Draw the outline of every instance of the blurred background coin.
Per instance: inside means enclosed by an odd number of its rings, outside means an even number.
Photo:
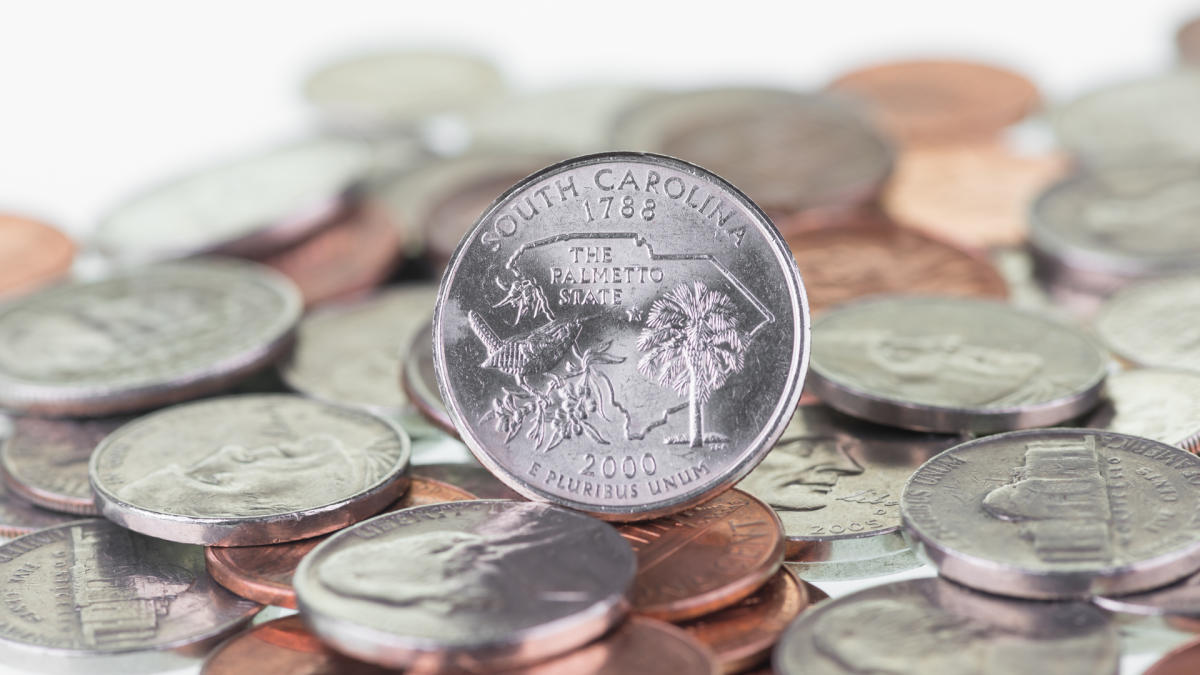
[[[70,270],[76,251],[76,245],[70,238],[50,225],[26,217],[0,212],[0,300],[24,293],[66,276]]]
[[[100,281],[61,284],[23,297],[0,308],[0,406],[27,413],[98,416],[144,409],[220,391],[273,363],[291,344],[292,332],[302,310],[299,295],[291,281],[258,264],[213,258],[137,268]]]
[[[0,538],[16,537],[77,520],[81,516],[42,509],[13,493],[0,482]]]
[[[1200,371],[1200,274],[1190,274],[1139,283],[1113,296],[1101,307],[1094,320],[1095,331],[1106,347],[1125,362],[1144,367],[1158,367]]]
[[[1200,670],[1200,641],[1193,641],[1175,649],[1164,656],[1145,671],[1143,675],[1191,675]]]
[[[1194,453],[1200,445],[1200,373],[1161,368],[1147,368],[1122,371],[1110,374],[1107,379],[1104,402],[1084,419],[1084,426],[1098,428],[1147,438],[1172,445]]]
[[[88,471],[102,514],[122,526],[159,538],[196,544],[249,546],[304,539],[342,528],[376,513],[405,493],[411,448],[405,431],[373,415],[286,394],[223,397],[174,406],[136,419],[110,434],[95,450]]]
[[[449,415],[438,388],[434,363],[432,341],[432,324],[427,324],[415,334],[404,358],[401,377],[403,388],[410,401],[427,421],[449,434],[458,437],[458,433]]]
[[[926,564],[911,547],[901,531],[861,538],[848,538],[806,542],[802,545],[793,545],[791,553],[784,564],[786,569],[802,580],[814,582],[839,582],[877,578],[917,568]]]
[[[1200,65],[1200,16],[1189,21],[1179,28],[1176,34],[1176,44],[1180,61],[1184,64],[1191,66]]]
[[[716,675],[722,671],[716,657],[708,647],[679,628],[663,622],[645,617],[633,616],[599,640],[565,655],[523,668],[502,671],[502,675],[557,675],[561,673],[575,673],[593,675],[626,675],[660,673],[671,673],[703,675]]]
[[[1102,595],[1093,597],[1093,602],[1108,611],[1138,615],[1161,616],[1176,616],[1195,621],[1200,620],[1200,574],[1194,574],[1178,582],[1161,588],[1144,592],[1122,595]]]
[[[472,494],[481,499],[494,499],[523,500],[520,495],[506,486],[480,465],[472,463],[440,463],[415,465],[413,470],[415,475],[446,483]]]
[[[242,675],[248,672],[265,675],[394,675],[396,671],[352,659],[331,649],[310,632],[299,615],[292,615],[259,624],[229,639],[206,658],[200,675]]]
[[[0,446],[0,475],[9,489],[34,504],[54,511],[84,515],[99,515],[94,495],[88,480],[88,462],[96,446],[110,433],[132,419],[125,417],[84,420],[47,419],[29,417],[18,417],[13,419],[13,433]]]

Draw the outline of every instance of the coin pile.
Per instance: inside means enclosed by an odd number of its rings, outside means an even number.
[[[1164,617],[1160,630],[1200,631],[1200,267],[1200,116],[1200,76],[1183,70],[1098,91],[1047,111],[1061,149],[1017,147],[1013,125],[1036,125],[1043,98],[1029,79],[996,65],[953,60],[889,62],[843,74],[818,91],[734,87],[666,92],[600,83],[532,93],[509,91],[493,64],[465,54],[394,51],[347,59],[313,73],[303,89],[325,132],[192,172],[126,199],[99,219],[82,250],[104,261],[100,275],[70,275],[76,244],[36,218],[0,215],[0,432],[0,579],[0,665],[37,672],[155,672],[200,664],[202,673],[606,673],[1116,672],[1123,656],[1114,615]],[[1200,642],[1170,653],[1152,672],[1192,672]],[[862,590],[829,598],[818,586],[865,579]],[[1182,60],[1194,60],[1193,25],[1179,31]],[[881,580],[930,562],[929,575]]]

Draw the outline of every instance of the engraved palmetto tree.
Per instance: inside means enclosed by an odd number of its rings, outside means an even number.
[[[702,281],[678,285],[651,304],[644,328],[637,342],[637,348],[645,353],[637,365],[641,374],[687,398],[689,413],[689,432],[687,438],[670,438],[667,442],[688,442],[692,448],[702,447],[706,441],[726,441],[720,434],[705,434],[703,426],[703,409],[714,392],[725,384],[729,376],[740,371],[744,366],[745,345],[738,328],[734,304],[727,295],[707,287]]]

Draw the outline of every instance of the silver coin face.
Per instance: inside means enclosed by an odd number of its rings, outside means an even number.
[[[280,147],[258,154],[212,167],[151,190],[124,203],[101,219],[95,230],[94,243],[107,254],[122,261],[140,263],[207,253],[226,253],[243,256],[261,256],[283,248],[329,222],[341,211],[350,193],[370,172],[373,160],[370,146],[350,139],[318,138]]]
[[[1200,273],[1144,282],[1123,290],[1112,297],[1102,306],[1094,321],[1094,327],[1100,339],[1114,354],[1128,362],[1145,367],[1157,367],[1200,371],[1200,290]]]
[[[1084,602],[1042,603],[1001,598],[972,591],[941,579],[917,579],[873,587],[817,605],[805,612],[785,630],[773,654],[773,669],[781,675],[847,675],[867,673],[946,675],[965,673],[996,675],[1015,673],[1044,673],[1048,675],[1115,675],[1120,658],[1117,631],[1103,612]]]
[[[574,159],[533,174],[499,199],[464,238],[443,278],[434,319],[434,358],[441,394],[465,443],[485,466],[521,494],[611,519],[640,519],[680,511],[727,488],[751,470],[773,445],[796,407],[808,359],[808,307],[793,257],[763,213],[726,182],[696,166],[656,155],[612,153]]]
[[[215,641],[236,630],[260,611],[261,605],[239,598],[217,585],[205,570],[203,549],[141,536],[98,518],[72,522],[21,537],[0,546],[0,572],[6,580],[6,601],[0,611],[0,652],[6,665],[59,672],[147,672],[188,663],[175,651]]]
[[[919,430],[990,432],[1055,424],[1082,414],[1098,403],[1106,373],[1106,358],[1090,338],[1078,330],[1043,316],[990,301],[947,298],[894,296],[851,303],[825,313],[813,326],[812,389],[825,403],[848,414],[881,424]]]
[[[1165,585],[1200,569],[1200,525],[1193,516],[1200,507],[1200,458],[1172,446],[1133,436],[1088,429],[1048,429],[1001,434],[969,442],[943,452],[918,469],[905,487],[900,503],[904,525],[944,576],[982,590],[1010,596],[1049,598],[1130,593]]]
[[[104,517],[136,531],[168,540],[219,546],[260,545],[307,538],[339,529],[375,513],[399,497],[407,487],[410,441],[402,429],[376,416],[290,395],[244,395],[219,398],[179,405],[138,418],[109,435],[95,450],[88,472]]]
[[[31,417],[19,417],[14,420],[12,434],[0,448],[0,465],[6,487],[38,506],[57,511],[82,515],[99,515],[88,477],[88,463],[93,450],[109,434],[130,420],[126,417],[89,420],[60,420]]]
[[[143,267],[101,281],[65,283],[24,297],[0,308],[0,406],[37,414],[99,415],[138,410],[221,390],[270,363],[288,347],[303,304],[293,283],[261,265],[233,260],[207,259]]]
[[[1192,451],[1200,446],[1200,373],[1160,368],[1151,368],[1118,372],[1109,376],[1106,385],[1106,400],[1086,418],[1086,426],[1147,438]]]
[[[903,486],[914,470],[935,454],[961,441],[960,436],[912,432],[860,422],[820,405],[806,405],[798,408],[773,449],[737,486],[771,506],[779,516],[790,546],[808,542],[869,537],[897,531],[900,526],[899,497]]]
[[[626,593],[634,577],[636,563],[632,550],[611,526],[581,514],[544,504],[483,499],[422,506],[385,514],[336,534],[313,550],[302,562],[293,579],[299,605],[313,631],[338,650],[364,660],[392,667],[471,669],[484,663],[493,670],[566,652],[601,635],[627,611]]]

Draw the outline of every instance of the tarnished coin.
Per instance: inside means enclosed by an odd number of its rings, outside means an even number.
[[[238,595],[268,605],[296,608],[296,595],[291,583],[296,570],[303,557],[331,535],[295,541],[257,546],[211,547],[205,548],[205,559],[208,571],[218,583]],[[476,495],[439,481],[414,475],[406,494],[387,508],[388,512],[416,506],[446,502],[475,499]]]
[[[1200,670],[1200,640],[1188,643],[1171,651],[1144,671],[1143,675],[1193,675]]]
[[[68,273],[75,256],[76,246],[70,238],[50,225],[29,218],[0,212],[0,299],[26,292],[62,277]]]
[[[636,570],[632,550],[610,526],[581,514],[545,504],[496,500],[484,500],[428,505],[382,515],[332,536],[302,560],[294,579],[299,605],[314,633],[345,654],[390,667],[481,669],[496,670],[548,658],[586,644],[604,633],[627,612],[626,594]]]
[[[201,675],[243,675],[248,672],[264,675],[395,675],[396,671],[352,659],[331,649],[310,632],[299,615],[292,615],[259,624],[227,641],[207,657],[201,670]]]
[[[1017,673],[1043,673],[1049,675],[1116,675],[1120,658],[1118,633],[1103,612],[1083,602],[1048,603],[1006,599],[973,591],[943,580],[927,578],[875,586],[824,603],[807,612],[789,626],[775,650],[772,664],[779,675],[848,675],[862,673],[926,674],[931,673],[967,673],[990,675]]]
[[[954,60],[896,61],[872,66],[842,75],[831,84],[832,89],[860,97],[872,105],[885,128],[904,143],[925,144],[967,141],[997,135],[1006,127],[1019,121],[1039,105],[1039,94],[1034,84],[1018,73],[992,65]]]
[[[262,606],[239,598],[219,587],[204,571],[202,549],[141,536],[98,518],[73,522],[24,536],[0,546],[0,574],[5,580],[6,600],[0,608],[0,656],[6,666],[41,672],[104,673],[157,672],[195,664],[195,657],[247,623]]]
[[[959,436],[912,432],[860,422],[820,405],[805,405],[797,409],[779,441],[758,467],[739,483],[737,487],[772,506],[782,522],[787,541],[787,558],[794,558],[811,542],[866,538],[900,530],[899,494],[912,472],[932,456],[962,440]]]
[[[91,420],[58,420],[19,416],[13,420],[13,433],[0,448],[0,475],[9,489],[38,506],[60,512],[87,515],[99,515],[88,477],[88,463],[94,449],[107,435],[129,421],[130,417],[106,418]]]
[[[99,416],[148,408],[219,391],[270,364],[290,346],[293,329],[301,313],[301,300],[292,282],[260,265],[232,260],[208,259],[138,268],[101,281],[63,284],[32,294],[0,307],[0,407],[38,414]]]
[[[1200,505],[1200,458],[1172,446],[1134,436],[1087,429],[1048,429],[1001,434],[972,441],[943,452],[918,469],[906,486],[900,502],[905,529],[916,539],[943,576],[979,589],[1004,595],[1039,598],[1085,597],[1094,594],[1118,595],[1156,588],[1188,575],[1200,568],[1200,523],[1193,517]]]
[[[734,605],[755,592],[780,568],[784,551],[784,539],[778,517],[768,506],[740,490],[729,490],[714,499],[679,513],[647,521],[621,524],[617,529],[632,545],[637,556],[638,570],[632,593],[633,608],[636,613],[670,621],[680,621],[697,617]]]
[[[1200,228],[1194,227],[1200,216],[1200,162],[1184,164],[1153,164],[1101,169],[1072,177],[1045,191],[1032,206],[1030,244],[1036,256],[1039,275],[1046,281],[1104,293],[1108,293],[1138,279],[1200,269]]]
[[[800,579],[816,582],[840,582],[884,576],[917,568],[925,564],[912,549],[900,531],[862,538],[852,538],[809,542],[795,551],[783,565]]]
[[[520,500],[524,498],[506,486],[485,469],[477,464],[453,463],[417,464],[412,471],[417,475],[446,483],[466,491],[482,499],[501,499]]]
[[[1038,314],[987,301],[951,298],[893,296],[856,302],[826,313],[813,326],[812,391],[825,403],[848,414],[877,423],[911,429],[950,432],[972,431],[983,433],[1056,424],[1085,413],[1100,401],[1108,360],[1088,336],[1077,329]]]
[[[1200,371],[1200,273],[1144,282],[1130,287],[1116,294],[1103,305],[1094,320],[1094,327],[1104,345],[1124,361],[1138,366],[1170,368]]]
[[[1183,63],[1192,66],[1200,64],[1200,16],[1184,24],[1176,33],[1176,42],[1179,58]]]
[[[263,256],[279,250],[332,223],[345,209],[355,190],[371,170],[371,150],[366,144],[346,139],[314,138],[215,166],[163,185],[123,203],[98,221],[92,242],[106,254],[123,262],[138,263],[208,253],[222,253],[247,257]]]
[[[787,234],[787,242],[804,274],[805,288],[814,314],[856,298],[887,293],[917,293],[1002,299],[1007,296],[1007,285],[997,269],[986,258],[942,240],[894,223],[877,215],[867,215],[838,227],[828,227]]]
[[[1106,387],[1106,400],[1085,419],[1084,425],[1151,439],[1193,452],[1200,448],[1200,373],[1162,368],[1149,368],[1117,372],[1108,376]]]
[[[427,324],[415,334],[405,354],[401,377],[403,388],[409,400],[420,413],[430,422],[447,433],[457,438],[458,433],[442,399],[437,385],[432,343],[432,324]]]
[[[1176,616],[1194,620],[1200,620],[1200,574],[1194,574],[1179,582],[1157,589],[1140,593],[1113,596],[1103,595],[1092,597],[1093,603],[1110,611],[1140,615],[1159,616]]]
[[[712,497],[748,473],[774,444],[797,403],[807,364],[807,305],[794,260],[769,220],[735,188],[699,167],[657,155],[611,153],[574,159],[528,177],[492,205],[462,242],[443,278],[434,319],[434,358],[441,394],[463,439],[482,464],[521,494],[615,520],[634,520],[677,512]]]
[[[279,366],[280,376],[289,387],[308,396],[334,404],[362,408],[393,419],[412,417],[408,399],[399,383],[402,363],[413,335],[427,324],[433,308],[437,290],[433,285],[420,283],[389,289],[361,302],[329,308],[305,317],[298,326],[295,350]]]
[[[875,199],[892,170],[894,155],[889,144],[855,106],[836,96],[763,89],[713,89],[658,96],[630,109],[617,120],[612,146],[623,149],[656,152],[694,162],[729,180],[768,212],[793,212],[846,209]],[[703,200],[711,193],[697,192]]]
[[[88,473],[102,514],[124,527],[167,540],[209,545],[248,546],[303,539],[339,529],[376,513],[401,496],[407,487],[410,440],[402,429],[374,415],[285,394],[224,397],[178,405],[140,417],[110,434],[94,451]]]
[[[502,675],[650,675],[662,673],[672,673],[692,675],[716,675],[721,672],[717,659],[709,648],[679,628],[664,622],[634,615],[600,640],[562,656],[523,668],[503,671]]]

